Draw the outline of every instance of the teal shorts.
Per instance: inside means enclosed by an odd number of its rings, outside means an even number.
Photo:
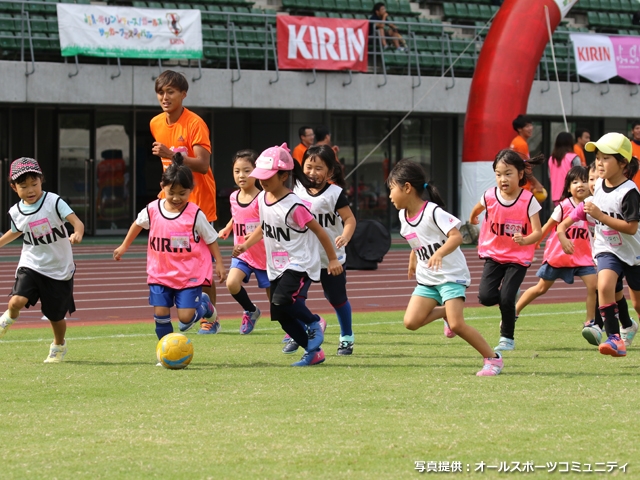
[[[463,301],[466,297],[465,293],[467,287],[464,285],[450,282],[439,285],[433,286],[417,285],[412,295],[417,296],[435,299],[439,305],[442,305],[449,300],[462,297]]]

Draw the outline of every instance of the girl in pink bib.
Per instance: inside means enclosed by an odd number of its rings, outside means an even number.
[[[500,338],[496,351],[515,350],[514,334],[516,315],[516,296],[533,258],[536,243],[541,238],[541,229],[539,216],[540,206],[532,193],[522,188],[526,183],[525,174],[525,163],[517,153],[505,148],[498,153],[493,163],[497,186],[486,191],[478,204],[474,206],[470,215],[470,224],[479,224],[478,215],[486,209],[485,219],[481,228],[478,245],[479,256],[485,260],[478,296],[480,303],[486,306],[499,305],[501,313]]]
[[[216,259],[216,273],[222,283],[227,276],[217,242],[217,234],[198,206],[188,200],[194,185],[191,170],[184,164],[181,153],[175,153],[171,166],[162,175],[161,186],[165,195],[162,199],[155,200],[140,212],[121,245],[114,252],[113,257],[118,262],[144,228],[149,230],[147,257],[148,282],[150,290],[149,302],[154,308],[154,318],[158,340],[173,331],[170,314],[170,307],[177,306],[180,331],[185,332],[202,318],[217,320],[215,310],[207,294],[202,292],[202,286],[210,286],[212,281],[210,263],[211,255]]]
[[[242,150],[237,152],[232,163],[234,180],[239,189],[230,194],[230,201],[232,217],[228,223],[219,233],[220,238],[226,239],[233,230],[234,236],[234,245],[244,243],[245,237],[253,232],[260,224],[260,220],[257,196],[260,192],[259,183],[249,176],[255,167],[255,162],[257,155],[253,150]],[[233,257],[226,285],[230,293],[244,310],[240,329],[240,333],[244,335],[251,333],[261,315],[261,311],[250,299],[242,284],[248,282],[252,273],[255,274],[259,287],[266,290],[268,301],[270,297],[269,290],[270,284],[266,270],[266,256],[264,240],[260,241],[237,257]]]
[[[571,214],[576,206],[591,194],[588,187],[588,168],[581,166],[574,166],[569,171],[564,181],[563,193],[558,197],[559,202],[553,212],[551,217],[542,229],[542,239],[551,232],[545,246],[543,263],[536,275],[540,278],[538,284],[526,290],[518,301],[516,308],[516,317],[530,303],[540,296],[545,294],[557,279],[562,279],[568,284],[573,284],[575,275],[580,277],[587,288],[586,311],[586,322],[595,318],[596,292],[597,279],[591,249],[591,235],[586,221],[576,222],[565,234],[574,241],[574,252],[571,256],[564,253],[556,232],[556,226]]]

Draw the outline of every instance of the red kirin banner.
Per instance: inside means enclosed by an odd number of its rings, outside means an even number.
[[[365,20],[357,20],[288,16],[277,16],[277,39],[278,65],[279,69],[320,70],[349,70],[367,72],[368,36],[369,21]]]

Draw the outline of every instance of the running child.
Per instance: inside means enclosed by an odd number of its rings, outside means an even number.
[[[464,255],[461,250],[462,238],[459,228],[461,222],[442,208],[444,204],[435,187],[427,183],[425,173],[420,165],[409,160],[400,160],[390,173],[387,182],[390,192],[389,198],[398,210],[401,226],[400,232],[412,248],[409,264],[409,279],[415,275],[418,282],[407,307],[404,318],[404,326],[410,330],[416,330],[446,315],[451,330],[466,341],[484,357],[484,367],[475,375],[482,376],[494,376],[499,374],[504,366],[501,354],[494,351],[478,331],[465,323],[463,313],[466,289],[470,284],[470,274]]]
[[[640,233],[637,228],[640,217],[640,193],[634,183],[630,180],[638,170],[638,159],[632,155],[631,143],[624,135],[617,133],[609,133],[600,138],[597,142],[588,142],[585,147],[589,151],[596,151],[596,168],[600,177],[596,183],[593,197],[580,204],[566,221],[558,227],[558,236],[565,252],[570,254],[575,248],[566,235],[566,229],[572,222],[588,218],[596,223],[593,247],[593,254],[597,264],[598,276],[598,297],[600,314],[604,320],[604,326],[608,339],[599,345],[599,353],[616,357],[626,356],[626,348],[631,345],[638,329],[638,324],[626,315],[620,315],[620,302],[616,301],[616,284],[624,274],[635,306],[640,296]],[[625,300],[623,308],[628,311]]]
[[[499,305],[501,313],[500,338],[495,350],[500,351],[515,350],[516,296],[534,256],[535,246],[541,236],[541,228],[539,214],[541,207],[531,192],[522,188],[526,183],[525,174],[526,165],[518,153],[505,148],[498,153],[493,163],[497,186],[489,189],[484,193],[479,203],[474,206],[470,215],[470,224],[479,224],[478,215],[486,209],[486,216],[481,228],[478,246],[479,257],[485,260],[478,296],[480,303],[486,306]]]
[[[586,322],[595,318],[596,290],[597,278],[591,252],[591,237],[586,221],[581,221],[567,231],[567,235],[574,240],[574,252],[571,256],[564,253],[556,232],[556,226],[574,210],[577,205],[590,195],[588,184],[588,168],[580,166],[570,168],[564,180],[564,186],[562,191],[558,196],[558,203],[549,219],[542,229],[541,239],[551,232],[545,246],[542,266],[535,275],[540,278],[538,284],[526,290],[519,299],[516,306],[516,317],[518,317],[524,308],[534,300],[547,292],[558,278],[569,284],[574,284],[574,277],[580,277],[587,289],[586,310]]]
[[[240,189],[230,194],[230,199],[232,218],[228,223],[219,233],[220,238],[225,239],[234,231],[234,244],[244,243],[246,235],[251,233],[260,225],[260,221],[257,197],[260,192],[257,180],[249,177],[255,167],[256,153],[252,150],[242,150],[236,153],[232,163],[234,180]],[[266,270],[266,257],[264,241],[260,240],[256,245],[238,257],[233,257],[226,285],[231,294],[244,310],[240,329],[240,333],[245,335],[251,333],[261,315],[261,311],[250,299],[241,283],[248,283],[252,273],[255,275],[259,288],[265,288],[269,300],[269,288],[270,284]]]
[[[194,185],[192,171],[184,164],[181,153],[175,153],[171,165],[163,172],[160,185],[164,194],[163,198],[155,200],[139,213],[122,243],[113,253],[114,260],[119,261],[137,236],[145,229],[149,230],[147,257],[148,282],[150,291],[149,302],[154,308],[155,331],[159,340],[173,331],[170,313],[171,307],[176,305],[180,331],[185,332],[201,319],[216,318],[216,313],[208,295],[201,290],[212,283],[210,261],[212,255],[216,262],[216,273],[221,283],[226,279],[226,273],[217,241],[217,234],[203,213],[196,204],[188,201]]]
[[[75,271],[71,244],[81,243],[84,233],[84,225],[64,200],[54,193],[43,191],[44,176],[38,163],[35,159],[23,157],[12,162],[10,169],[9,184],[21,200],[9,210],[11,229],[0,238],[0,247],[5,245],[22,236],[23,246],[16,273],[16,280],[12,290],[7,310],[0,318],[0,338],[4,335],[12,324],[18,319],[21,310],[34,305],[40,300],[42,313],[50,322],[54,336],[45,363],[60,363],[67,352],[65,313],[71,314],[76,310],[73,295],[73,279]],[[65,222],[70,222],[75,232],[69,235],[65,227]]]
[[[299,182],[306,187],[312,187],[298,163],[293,160],[285,143],[265,150],[258,158],[251,176],[260,180],[263,191],[258,196],[259,209],[261,225],[243,243],[234,246],[233,256],[240,256],[264,237],[271,298],[270,305],[272,321],[278,321],[289,336],[306,351],[301,360],[291,366],[308,366],[324,362],[325,356],[321,347],[324,335],[319,316],[311,313],[304,302],[311,282],[320,280],[320,257],[316,242],[311,238],[310,231],[318,238],[329,260],[327,269],[330,275],[340,275],[343,271],[330,238],[300,199],[290,188]]]
[[[312,188],[306,188],[299,184],[293,190],[308,208],[332,240],[338,260],[343,267],[341,275],[330,275],[327,269],[329,261],[324,251],[320,250],[321,266],[320,278],[325,297],[335,310],[341,330],[337,355],[352,355],[355,340],[352,328],[352,309],[347,296],[345,263],[346,259],[345,247],[352,238],[356,225],[356,220],[349,206],[349,201],[343,190],[344,180],[342,166],[337,162],[334,150],[326,144],[308,148],[303,156],[302,167],[305,175],[312,184]],[[293,353],[299,347],[292,338],[282,350],[286,353]]]

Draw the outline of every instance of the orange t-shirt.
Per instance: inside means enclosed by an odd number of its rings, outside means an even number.
[[[292,153],[292,156],[301,166],[304,154],[308,148],[304,144],[300,143],[294,149]]]
[[[529,149],[527,141],[518,134],[511,142],[510,148],[520,154],[524,160],[528,160],[530,157]]]
[[[173,151],[180,147],[186,148],[188,157],[195,157],[194,146],[201,146],[211,153],[210,132],[205,122],[196,114],[185,108],[177,122],[171,125],[167,124],[165,112],[155,116],[150,122],[150,130],[155,140],[163,144]],[[216,207],[216,190],[215,181],[210,166],[208,172],[204,174],[193,171],[194,183],[194,188],[188,200],[199,206],[210,222],[217,220]],[[162,158],[163,170],[167,169],[171,164],[171,159]],[[164,193],[160,191],[159,198],[163,197]]]
[[[638,159],[640,160],[640,145],[636,144],[632,139],[631,143],[632,147],[632,155]],[[638,188],[639,190],[640,188],[640,170],[632,179]]]
[[[582,167],[583,166],[587,166],[586,159],[583,148],[576,143],[575,145],[574,143],[574,153],[580,158]]]

